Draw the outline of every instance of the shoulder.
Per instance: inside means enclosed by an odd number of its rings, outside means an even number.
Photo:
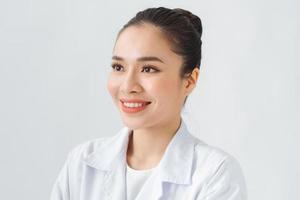
[[[197,163],[201,166],[211,169],[217,168],[224,163],[237,163],[237,161],[232,155],[225,151],[220,148],[210,145],[199,140],[198,141],[197,143],[196,143],[194,151],[195,151],[195,158]]]
[[[240,172],[241,171],[241,167],[239,163],[235,157],[229,153],[225,151],[220,148],[205,143],[198,139],[195,140],[197,140],[194,151],[195,153],[194,155],[196,167],[201,169],[201,171],[206,173],[208,175],[212,175],[217,172],[217,171],[222,169],[230,172],[234,172],[238,168]]]
[[[76,146],[71,149],[68,154],[67,159],[68,162],[79,162],[83,160],[89,155],[94,153],[98,150],[100,149],[108,143],[114,137],[101,137],[99,138],[91,139],[76,145]]]
[[[206,143],[193,135],[192,135],[194,146],[194,155],[197,162],[201,163],[201,165],[206,164],[208,164],[212,166],[219,165],[225,161],[230,162],[230,161],[234,162],[238,162],[237,161],[232,155],[220,148]]]
[[[227,195],[237,195],[243,198],[240,199],[247,199],[247,191],[245,179],[242,168],[240,164],[234,156],[223,150],[217,147],[209,145],[199,140],[198,141],[195,146],[194,163],[195,164],[194,171],[194,179],[201,182],[203,184],[207,194],[209,193],[213,193],[217,196],[223,191],[230,191]]]

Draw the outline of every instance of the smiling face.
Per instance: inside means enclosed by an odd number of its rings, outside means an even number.
[[[184,100],[189,91],[186,87],[187,82],[179,76],[181,67],[183,62],[182,57],[174,53],[171,49],[170,43],[165,38],[159,29],[150,24],[142,24],[144,25],[130,26],[123,30],[117,39],[113,50],[112,69],[108,78],[107,88],[115,104],[118,108],[121,114],[122,119],[125,125],[133,129],[141,129],[164,125],[170,123],[179,117]],[[141,106],[137,104],[122,104],[123,100],[132,100],[135,102],[139,100],[152,103],[146,105],[142,104],[142,107],[134,108],[127,108],[134,106]]]

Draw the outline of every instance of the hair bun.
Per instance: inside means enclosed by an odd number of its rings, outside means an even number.
[[[172,9],[176,12],[184,16],[188,19],[199,34],[201,38],[202,32],[202,23],[199,17],[190,12],[190,11],[179,8],[174,8],[176,9]]]

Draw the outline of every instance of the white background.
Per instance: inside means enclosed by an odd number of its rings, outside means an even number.
[[[198,85],[188,100],[183,115],[192,133],[205,142],[223,149],[237,158],[243,169],[248,185],[249,199],[258,200],[293,200],[300,199],[299,191],[300,179],[299,133],[300,111],[299,77],[300,26],[299,1],[257,0],[244,0],[160,1],[149,1],[51,0],[0,0],[0,7],[0,170],[0,199],[24,199],[37,200],[48,199],[54,181],[69,151],[76,145],[93,138],[114,135],[123,125],[117,109],[112,102],[106,87],[107,76],[110,70],[111,53],[117,31],[137,12],[148,7],[164,6],[173,8],[178,7],[185,8],[200,16],[203,22],[203,58]]]

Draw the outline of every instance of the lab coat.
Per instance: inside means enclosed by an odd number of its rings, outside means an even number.
[[[184,121],[182,119],[180,126],[168,145],[164,154],[158,165],[143,186],[135,200],[247,200],[247,193],[245,180],[240,166],[236,159],[227,153],[215,147],[208,145],[192,135],[188,130]],[[113,137],[100,138],[88,141],[75,147],[69,154],[53,186],[51,196],[51,200],[126,200],[126,152],[131,130],[125,126]]]

